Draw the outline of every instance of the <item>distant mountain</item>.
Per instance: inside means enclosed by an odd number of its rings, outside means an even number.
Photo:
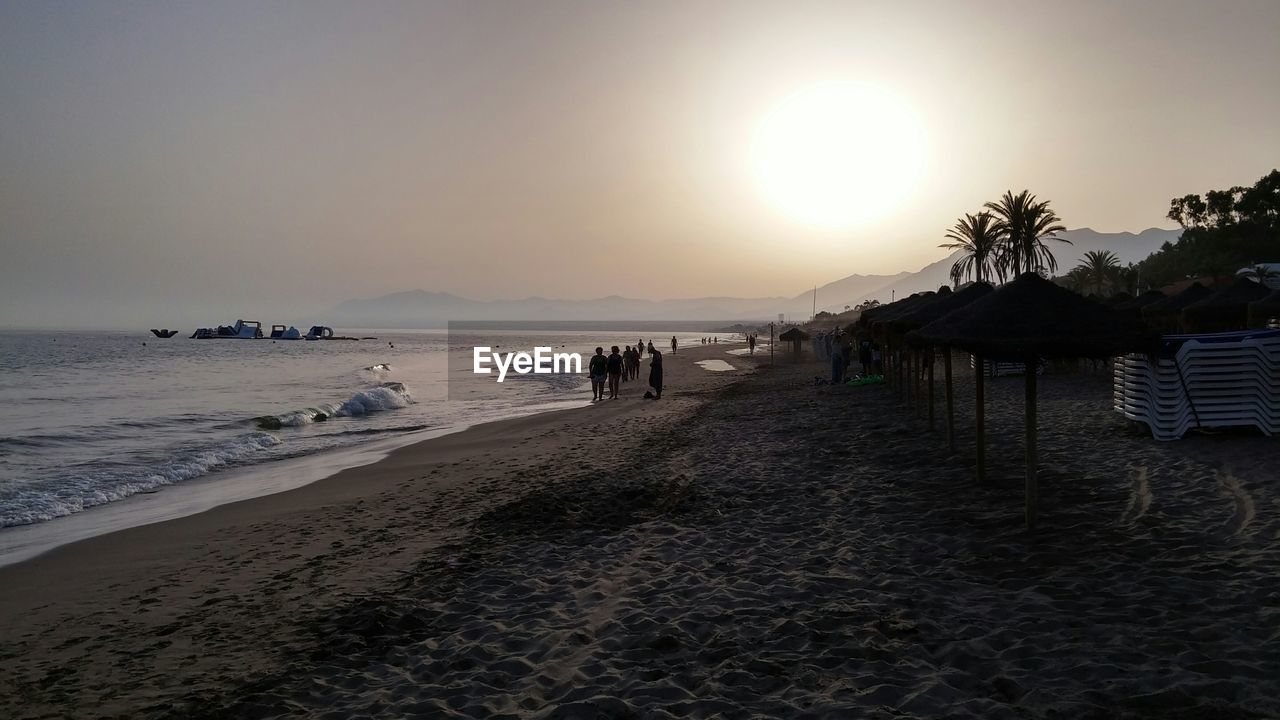
[[[809,317],[813,307],[814,292],[811,288],[792,297],[743,298],[715,297],[656,301],[615,296],[586,300],[563,300],[535,297],[516,300],[477,301],[450,294],[418,290],[399,292],[375,298],[344,301],[323,316],[330,326],[354,328],[442,328],[450,321],[627,321],[684,321],[755,322],[771,319],[782,313],[796,319]],[[950,268],[960,254],[956,253],[915,271],[888,275],[851,275],[817,288],[817,309],[837,312],[871,298],[885,302],[950,283]],[[1176,241],[1182,231],[1152,228],[1139,233],[1101,233],[1085,228],[1061,233],[1072,245],[1052,244],[1061,272],[1075,266],[1087,250],[1112,250],[1124,263],[1138,262],[1165,243]]]
[[[1079,264],[1085,253],[1090,251],[1109,250],[1117,254],[1122,264],[1139,262],[1158,249],[1166,242],[1176,242],[1182,233],[1182,229],[1170,230],[1151,228],[1136,234],[1128,232],[1102,233],[1089,228],[1082,228],[1059,233],[1060,237],[1070,241],[1070,245],[1053,242],[1048,242],[1058,262],[1058,273],[1062,274]],[[872,298],[888,303],[893,297],[902,298],[916,292],[936,290],[942,285],[950,284],[950,269],[962,253],[956,253],[868,292],[837,303],[825,303],[820,290],[819,303],[822,308],[835,312],[842,310],[844,305],[854,306]]]
[[[563,300],[540,298],[512,300],[476,301],[448,294],[416,290],[367,299],[345,301],[326,314],[328,324],[341,327],[430,328],[445,327],[449,321],[563,321],[567,322],[606,321],[757,321],[773,317],[780,312],[807,317],[809,313],[808,295],[803,302],[786,298],[736,298],[718,297],[655,301],[614,296],[588,300]]]

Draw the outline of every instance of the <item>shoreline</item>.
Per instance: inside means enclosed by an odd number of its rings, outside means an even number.
[[[521,408],[528,411],[513,416],[474,424],[463,423],[382,438],[364,444],[327,450],[213,473],[151,491],[139,493],[62,517],[30,524],[0,528],[0,569],[32,560],[65,545],[137,527],[185,518],[226,505],[299,489],[345,471],[372,465],[385,459],[397,450],[487,424],[582,408],[590,401],[565,400],[557,403],[545,403]]]
[[[706,392],[730,384],[750,371],[712,373],[693,365],[694,358],[721,357],[730,346],[723,345],[664,354],[668,391],[660,401],[641,400],[639,382],[623,384],[623,399],[499,420],[396,448],[372,464],[349,468],[297,488],[221,505],[192,515],[134,527],[62,545],[30,559],[0,568],[0,661],[11,663],[23,657],[25,672],[66,661],[129,686],[137,677],[110,663],[109,657],[129,647],[145,655],[164,645],[152,662],[188,676],[195,671],[216,686],[230,674],[269,668],[274,638],[292,634],[298,618],[311,616],[408,573],[419,557],[466,530],[456,524],[470,506],[528,491],[522,480],[544,474],[565,456],[563,439],[576,443],[581,427],[596,428],[586,436],[605,437],[610,427],[633,424],[637,431],[618,445],[639,446],[655,426],[684,415],[707,400]],[[35,677],[16,672],[0,681],[0,709],[16,700]],[[167,681],[139,692],[164,696],[184,687]],[[216,649],[193,640],[231,625],[237,632],[220,631]],[[188,642],[166,645],[169,635],[176,621]],[[118,711],[137,710],[138,696]],[[101,645],[87,641],[96,636],[108,639]],[[248,601],[223,604],[225,596]]]

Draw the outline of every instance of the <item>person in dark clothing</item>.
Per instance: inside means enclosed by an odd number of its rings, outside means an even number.
[[[859,362],[862,367],[862,373],[864,377],[872,375],[873,366],[871,343],[869,340],[862,340],[859,345]]]
[[[618,346],[611,346],[611,353],[607,358],[606,362],[610,399],[617,399],[619,390],[619,386],[623,370],[623,359],[619,352]]]
[[[663,382],[662,354],[650,347],[649,351],[651,358],[650,365],[649,384],[653,390],[655,399],[660,398],[662,390]]]
[[[589,374],[591,379],[593,395],[593,401],[604,399],[604,389],[607,376],[608,360],[604,355],[602,347],[597,347],[595,354],[590,360],[589,365]]]

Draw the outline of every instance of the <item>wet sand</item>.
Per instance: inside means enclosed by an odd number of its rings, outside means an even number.
[[[727,372],[704,371],[691,361],[718,357],[744,368],[754,364],[717,346],[668,355],[667,391],[656,404],[632,398],[485,427],[400,450],[385,461],[289,492],[80,543],[0,572],[0,713],[6,716],[255,717],[943,717],[1254,718],[1280,715],[1280,495],[1274,480],[1280,442],[1244,432],[1156,444],[1110,411],[1107,375],[1047,375],[1040,384],[1041,526],[1030,534],[1022,528],[1021,378],[988,383],[989,484],[978,486],[972,478],[972,378],[958,380],[958,455],[886,389],[814,386],[817,364]]]

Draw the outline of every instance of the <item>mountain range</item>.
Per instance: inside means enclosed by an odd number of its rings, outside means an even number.
[[[444,327],[448,321],[649,321],[660,320],[757,321],[773,319],[782,314],[794,319],[808,318],[814,308],[815,290],[807,290],[790,297],[739,298],[715,297],[655,301],[615,296],[586,300],[564,300],[535,297],[516,300],[476,301],[447,293],[413,290],[373,298],[343,301],[325,315],[330,325],[345,327],[420,328]],[[915,271],[886,275],[851,275],[816,288],[817,309],[838,312],[872,298],[883,302],[950,283],[950,269],[961,253],[957,252]],[[1060,273],[1077,265],[1086,251],[1110,250],[1118,256],[1122,264],[1141,261],[1166,242],[1176,242],[1182,231],[1151,228],[1138,233],[1101,233],[1086,227],[1059,233],[1071,245],[1052,243]]]

